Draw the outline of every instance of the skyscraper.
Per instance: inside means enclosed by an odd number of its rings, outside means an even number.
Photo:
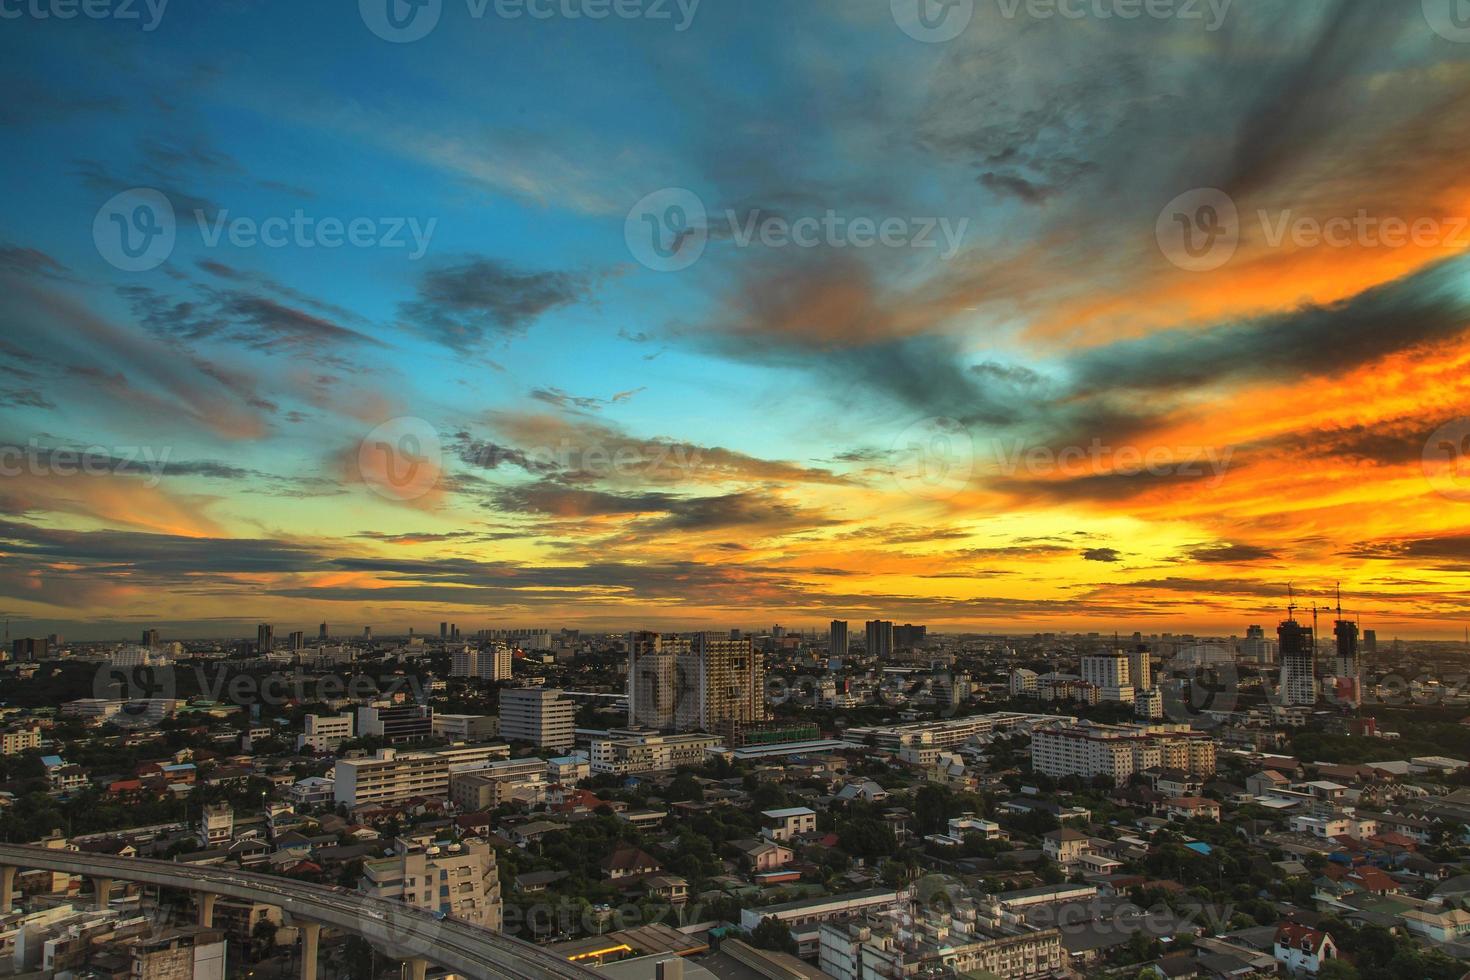
[[[1099,689],[1101,701],[1132,702],[1134,697],[1130,658],[1120,651],[1108,651],[1082,656],[1081,661],[1082,680]]]
[[[1151,652],[1147,644],[1137,643],[1128,654],[1130,680],[1137,691],[1151,691],[1155,686],[1154,681]]]
[[[263,656],[273,651],[274,643],[273,626],[269,624],[258,624],[257,632],[256,652],[258,656]]]
[[[677,675],[677,655],[689,653],[690,640],[675,636],[642,631],[629,634],[628,716],[629,726],[644,726],[661,730],[671,729],[676,725]]]
[[[564,698],[560,690],[540,688],[503,689],[499,698],[500,737],[506,741],[530,743],[537,746],[560,750],[570,750],[574,745],[575,707],[571,700]]]
[[[893,650],[893,623],[889,621],[867,621],[865,625],[865,641],[867,656],[886,659],[891,657]]]
[[[1345,619],[1342,614],[1340,592],[1337,601],[1337,614],[1334,624],[1334,635],[1336,642],[1336,657],[1334,673],[1336,680],[1336,697],[1340,702],[1356,707],[1361,704],[1360,671],[1358,648],[1359,629],[1356,622]]]
[[[1253,624],[1248,627],[1246,637],[1241,646],[1241,656],[1244,661],[1260,664],[1266,664],[1271,662],[1273,658],[1273,651],[1262,626]]]
[[[160,645],[160,631],[156,628],[152,629],[146,629],[142,633],[141,645],[146,648],[152,648]]]
[[[764,662],[749,639],[732,640],[709,633],[696,633],[689,640],[689,650],[676,655],[675,672],[675,725],[678,730],[731,733],[745,723],[764,720]]]
[[[915,649],[925,645],[927,634],[927,627],[922,625],[905,624],[894,626],[892,630],[892,649]]]
[[[328,623],[324,622],[319,625],[318,638],[320,643],[326,643],[329,637]]]
[[[832,620],[829,626],[829,659],[840,662],[847,657],[849,648],[848,633],[848,623],[844,621]]]
[[[1377,651],[1376,629],[1368,629],[1363,631],[1363,649],[1365,654],[1375,654]]]
[[[448,640],[448,623],[442,620],[439,626],[439,635],[442,642]]]
[[[289,635],[288,642],[290,651],[294,653],[300,652],[305,649],[304,631],[292,631]]]
[[[1295,622],[1294,605],[1288,608],[1289,618],[1278,625],[1278,643],[1281,667],[1280,680],[1282,704],[1289,706],[1309,706],[1315,703],[1316,697],[1315,675],[1315,640],[1312,629]]]

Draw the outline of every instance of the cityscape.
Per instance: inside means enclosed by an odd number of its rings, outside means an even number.
[[[0,179],[0,728],[0,980],[1463,980],[1470,975],[1470,56],[1468,0],[351,0],[0,0]]]

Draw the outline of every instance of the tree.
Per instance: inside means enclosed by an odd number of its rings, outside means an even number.
[[[1356,967],[1341,959],[1333,959],[1323,963],[1316,974],[1317,980],[1359,980],[1360,974]]]
[[[750,934],[750,943],[758,948],[793,954],[797,953],[798,947],[789,927],[784,922],[773,916],[764,917]]]

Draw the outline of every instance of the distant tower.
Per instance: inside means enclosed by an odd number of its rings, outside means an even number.
[[[329,637],[328,623],[323,622],[319,626],[318,638],[320,643],[325,643]]]
[[[273,629],[272,624],[258,624],[257,632],[256,652],[258,656],[264,656],[272,651],[274,646]]]
[[[1344,618],[1342,612],[1340,586],[1337,595],[1336,618],[1334,624],[1334,634],[1336,641],[1336,652],[1335,675],[1337,679],[1337,696],[1340,701],[1355,708],[1361,705],[1360,664],[1358,649],[1359,629],[1357,623]]]
[[[849,650],[848,621],[832,620],[829,626],[829,661],[836,661],[839,665],[847,658]]]
[[[1278,640],[1281,668],[1281,695],[1283,704],[1290,706],[1309,706],[1314,704],[1316,699],[1315,680],[1315,639],[1312,630],[1296,622],[1294,615],[1295,611],[1294,592],[1289,592],[1288,618],[1278,625]]]

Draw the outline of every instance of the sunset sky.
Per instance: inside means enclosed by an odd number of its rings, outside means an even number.
[[[157,20],[35,18],[0,19],[0,179],[0,606],[15,632],[119,637],[156,624],[170,637],[248,634],[255,624],[390,633],[413,627],[753,628],[887,617],[947,630],[1237,633],[1282,619],[1288,581],[1308,605],[1342,584],[1346,607],[1381,637],[1460,637],[1470,611],[1470,34],[1432,16],[1434,4],[1236,0],[1220,17],[1062,17],[982,0],[954,38],[936,38],[884,0],[667,0],[664,17],[497,16],[496,5],[444,0],[431,30],[411,41],[376,19],[384,2],[174,1]],[[151,235],[161,219],[163,254],[120,251],[120,233]],[[247,233],[271,219],[307,227],[272,245]],[[358,226],[360,241],[328,245],[331,223]],[[89,473],[73,473],[65,451],[91,447]]]

